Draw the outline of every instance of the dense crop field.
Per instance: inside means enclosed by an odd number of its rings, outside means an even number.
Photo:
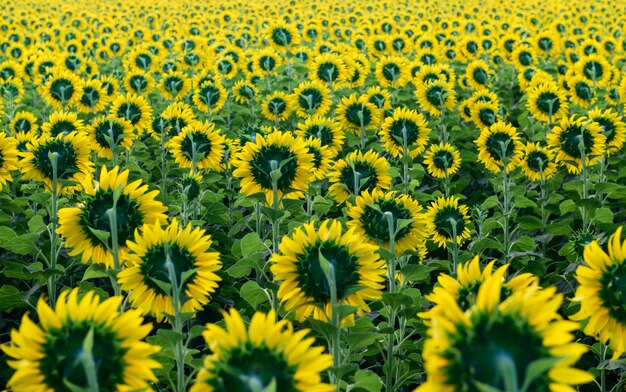
[[[0,384],[13,391],[193,391],[516,392],[619,391],[626,385],[626,247],[620,227],[626,216],[625,122],[626,86],[626,3],[621,1],[573,0],[506,1],[486,0],[209,1],[7,0],[0,5]]]

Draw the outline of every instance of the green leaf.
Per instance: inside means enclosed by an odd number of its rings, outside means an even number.
[[[521,252],[528,251],[532,251],[535,247],[535,242],[531,237],[527,236],[522,236],[515,241],[514,248],[518,248],[515,250],[523,251]]]
[[[39,234],[30,233],[24,234],[19,236],[10,228],[4,226],[0,228],[0,247],[1,247],[19,255],[27,255],[36,253],[38,249],[36,242],[39,237]]]
[[[563,358],[556,357],[548,357],[539,359],[532,362],[527,366],[525,378],[521,390],[522,392],[526,392],[533,382],[534,381],[545,374],[547,372],[558,362]]]
[[[240,295],[252,308],[257,309],[259,305],[263,304],[263,303],[268,301],[265,291],[260,287],[256,281],[248,281],[242,285],[240,291]]]
[[[393,308],[398,308],[403,305],[408,306],[413,305],[413,298],[409,297],[409,296],[402,293],[384,293],[382,299],[385,304],[389,305]]]
[[[110,238],[110,233],[106,231],[99,230],[89,227],[88,227],[92,234],[94,234],[99,240],[105,244],[108,244],[109,236]]]
[[[612,212],[609,208],[605,207],[603,207],[596,210],[595,209],[594,220],[600,223],[613,223],[614,216]]]
[[[402,275],[408,280],[414,282],[418,282],[425,281],[429,276],[430,272],[436,269],[436,268],[426,265],[408,265],[401,269]]]
[[[245,235],[240,242],[241,250],[243,257],[248,257],[256,254],[264,252],[266,248],[262,241],[257,233],[253,232]]]
[[[362,389],[369,392],[380,392],[383,386],[383,382],[377,374],[370,370],[357,370],[355,377],[355,382],[353,388],[357,388]]]
[[[257,266],[257,261],[262,258],[250,257],[246,257],[241,259],[240,259],[226,271],[229,275],[237,279],[250,275],[251,270]]]
[[[15,309],[22,308],[27,306],[27,304],[24,300],[24,294],[20,290],[13,286],[8,285],[4,285],[0,287],[0,312],[9,312]]]
[[[572,212],[576,210],[576,206],[573,200],[569,199],[566,200],[565,200],[559,205],[559,209],[562,215],[564,215],[570,212]]]
[[[30,233],[39,234],[46,230],[46,225],[44,224],[43,217],[39,215],[35,215],[29,220],[28,224],[29,230]]]
[[[83,276],[82,281],[85,281],[90,279],[105,278],[109,277],[109,276],[105,269],[102,265],[97,264],[93,264],[88,267]]]

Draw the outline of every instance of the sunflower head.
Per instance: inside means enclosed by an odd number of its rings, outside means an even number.
[[[530,142],[525,145],[524,154],[520,162],[520,166],[525,177],[532,181],[545,181],[551,179],[557,171],[554,155],[552,151],[546,147],[542,146],[538,143],[532,143]]]
[[[495,123],[488,128],[483,129],[479,137],[475,142],[479,149],[479,159],[485,166],[489,170],[496,173],[500,172],[504,167],[509,172],[513,170],[519,165],[523,152],[523,148],[518,131],[510,124],[499,121]]]
[[[416,87],[416,93],[419,105],[432,116],[440,116],[443,110],[453,110],[456,104],[456,95],[453,85],[443,80],[439,79],[437,80],[431,80]]]
[[[206,170],[223,171],[223,165],[222,160],[224,152],[224,142],[225,138],[219,131],[215,129],[214,123],[194,121],[183,128],[178,136],[174,137],[167,143],[170,152],[179,166],[183,168],[192,168],[194,171],[198,169]]]
[[[397,157],[407,154],[413,159],[423,152],[428,141],[428,136],[430,132],[426,119],[415,111],[404,108],[396,108],[392,116],[386,118],[379,133],[382,141],[386,150],[390,152],[392,156]]]
[[[151,324],[143,324],[143,319],[138,312],[131,310],[120,314],[117,310],[121,305],[122,297],[112,297],[103,301],[91,290],[78,299],[78,289],[61,293],[54,308],[49,307],[42,298],[36,306],[40,324],[36,324],[24,315],[19,330],[13,330],[11,345],[0,347],[11,359],[6,363],[17,370],[7,384],[14,390],[67,390],[67,383],[82,389],[88,389],[89,385],[86,377],[87,365],[82,365],[88,361],[96,364],[93,374],[101,390],[142,390],[149,389],[148,382],[157,382],[152,370],[162,366],[149,357],[161,349],[142,341],[152,329]]]
[[[391,186],[390,166],[387,160],[371,150],[364,153],[358,150],[351,153],[344,159],[338,160],[335,165],[333,171],[329,173],[329,180],[331,184],[329,188],[329,192],[332,198],[338,203],[343,203],[352,196],[357,196],[364,191],[373,191],[374,189],[385,190]]]
[[[457,243],[460,244],[470,237],[470,221],[467,207],[459,203],[459,199],[453,196],[446,198],[441,197],[431,203],[426,215],[426,228],[433,241],[441,247],[446,248],[448,242],[453,240],[455,235]]]
[[[448,177],[453,175],[459,170],[461,162],[461,157],[459,151],[453,146],[447,143],[431,144],[424,157],[424,163],[427,167],[428,173],[432,176],[439,179]]]
[[[553,128],[551,133],[547,135],[549,145],[555,152],[557,162],[565,165],[570,173],[579,173],[582,169],[584,159],[586,165],[592,165],[596,164],[602,160],[605,149],[606,138],[603,133],[601,127],[598,123],[591,121],[586,117],[579,117],[574,116],[567,118],[563,118],[559,124]]]
[[[297,319],[301,321],[311,316],[317,320],[330,321],[330,290],[329,281],[321,263],[328,264],[334,275],[338,302],[357,307],[357,312],[370,311],[366,301],[381,298],[385,272],[385,263],[378,255],[376,246],[360,241],[355,228],[344,231],[339,220],[328,220],[321,223],[317,230],[314,222],[299,227],[289,236],[284,236],[279,246],[280,253],[275,253],[271,259],[272,264],[271,269],[275,280],[280,282],[278,296],[287,311],[293,311]],[[341,322],[345,324],[353,324],[353,316],[348,316]]]
[[[7,137],[5,133],[0,133],[0,192],[8,182],[12,181],[12,177],[10,171],[17,170],[18,168],[18,159],[17,140],[11,137]]]
[[[206,357],[196,379],[196,383],[191,388],[190,392],[246,391],[254,384],[263,390],[274,384],[285,390],[301,392],[308,391],[331,392],[334,388],[330,385],[321,382],[321,373],[332,365],[332,359],[328,354],[324,354],[324,347],[312,345],[313,339],[306,338],[308,330],[295,331],[291,322],[287,320],[276,321],[276,315],[273,310],[268,313],[255,312],[247,328],[239,312],[234,307],[229,312],[224,314],[225,328],[214,324],[208,324],[203,336],[212,354]]]

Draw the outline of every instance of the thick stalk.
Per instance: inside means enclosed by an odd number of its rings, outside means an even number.
[[[49,155],[53,170],[51,204],[51,224],[50,239],[51,243],[50,258],[50,268],[52,273],[48,279],[48,291],[50,304],[53,308],[56,303],[56,280],[57,258],[58,254],[57,245],[58,240],[57,227],[58,223],[57,219],[58,207],[58,153],[54,152]]]

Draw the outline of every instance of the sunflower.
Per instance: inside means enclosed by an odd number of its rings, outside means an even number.
[[[416,86],[426,83],[430,81],[442,80],[451,83],[441,71],[441,65],[422,65],[420,62],[419,68],[414,68],[415,73],[411,76],[413,76],[412,83]]]
[[[523,147],[518,130],[510,124],[500,121],[487,128],[483,128],[478,139],[475,142],[479,150],[478,160],[484,164],[486,168],[492,172],[497,173],[501,172],[504,166],[507,172],[511,172],[518,166],[523,154]]]
[[[82,113],[97,113],[103,110],[108,103],[110,99],[100,81],[96,79],[87,80],[82,82],[82,93],[76,102],[77,109]]]
[[[582,57],[575,65],[575,69],[576,73],[582,76],[592,83],[598,86],[605,86],[611,77],[610,65],[604,57],[598,54],[591,54],[591,55]]]
[[[201,175],[197,173],[195,174],[190,171],[184,174],[177,182],[180,192],[188,201],[194,200],[199,197],[203,188],[203,179]]]
[[[548,122],[559,120],[569,113],[567,98],[557,84],[553,83],[540,83],[532,87],[528,92],[527,108],[533,117],[539,121]]]
[[[347,70],[348,75],[346,79],[348,87],[353,89],[361,87],[364,85],[370,72],[369,65],[369,61],[367,66],[357,57],[360,55],[351,55],[344,58],[344,60]]]
[[[254,70],[260,72],[265,75],[270,75],[274,72],[275,68],[282,64],[282,58],[278,56],[272,48],[264,48],[256,52],[253,58]]]
[[[127,95],[119,95],[113,102],[109,112],[113,115],[130,122],[139,135],[143,130],[148,129],[152,120],[152,108],[146,99],[142,96],[131,94]]]
[[[338,203],[342,203],[352,196],[357,196],[363,191],[386,190],[390,188],[392,179],[390,173],[390,166],[388,161],[372,150],[364,152],[357,150],[349,154],[345,159],[341,159],[336,162],[333,169],[329,174],[329,181],[331,184],[328,190],[331,197]]]
[[[179,135],[183,128],[191,124],[197,120],[196,115],[190,106],[181,101],[176,101],[166,107],[164,111],[161,114],[161,118],[166,121],[167,136],[173,137]],[[159,125],[155,130],[153,121],[153,126],[148,130],[155,139],[160,140],[162,131]]]
[[[424,157],[424,164],[427,165],[427,172],[433,177],[441,179],[454,175],[459,170],[461,162],[461,157],[457,148],[447,143],[432,144],[427,150]]]
[[[435,201],[431,202],[426,215],[426,228],[428,233],[431,233],[431,239],[440,247],[446,248],[448,241],[452,241],[456,229],[457,243],[460,245],[464,240],[470,238],[470,220],[468,214],[468,208],[464,205],[460,204],[458,198],[451,196],[447,198],[440,197]]]
[[[216,129],[214,123],[195,121],[183,128],[180,134],[174,137],[168,142],[167,146],[175,161],[181,168],[189,168],[219,171],[223,171],[222,159],[224,152],[225,144],[225,137]]]
[[[381,114],[381,110],[367,100],[366,96],[362,95],[357,98],[357,94],[353,93],[348,97],[344,97],[337,109],[336,114],[343,128],[357,134],[362,130],[371,130],[377,128],[380,121]]]
[[[158,88],[161,94],[168,100],[175,101],[184,99],[191,90],[191,81],[187,75],[181,71],[172,71],[165,74],[159,83]]]
[[[273,91],[273,93],[266,96],[264,101],[261,104],[261,110],[264,117],[271,121],[285,121],[294,109],[294,98],[281,91]]]
[[[82,83],[79,77],[69,71],[56,68],[52,72],[46,83],[39,87],[39,91],[41,96],[47,104],[58,110],[63,110],[67,107],[72,106],[79,100],[82,95]]]
[[[580,311],[569,317],[573,320],[584,322],[583,332],[604,344],[608,344],[613,351],[614,361],[626,351],[626,311],[623,300],[624,292],[623,279],[626,274],[626,242],[621,242],[622,227],[618,227],[608,241],[608,254],[601,248],[595,240],[585,247],[583,255],[586,265],[579,265],[576,271],[576,279],[580,284],[572,301],[580,303]]]
[[[24,97],[24,91],[25,93],[24,85],[22,80],[18,78],[10,78],[5,80],[0,80],[0,101],[4,100],[13,104],[14,106],[20,103]]]
[[[380,86],[385,87],[400,88],[408,83],[410,76],[408,64],[407,60],[403,57],[395,56],[385,56],[377,61],[375,71],[376,80],[377,80]]]
[[[601,126],[606,139],[606,154],[609,156],[620,152],[626,140],[626,124],[622,121],[622,117],[617,113],[611,109],[607,109],[603,111],[597,108],[588,112],[587,115],[589,119],[597,123]]]
[[[166,227],[162,227],[160,222],[144,225],[141,232],[137,231],[133,240],[129,240],[127,244],[131,251],[127,254],[124,269],[116,275],[121,289],[129,292],[128,298],[132,307],[138,309],[144,314],[150,314],[160,322],[168,315],[174,315],[174,308],[170,294],[154,281],[172,284],[167,263],[171,263],[176,284],[182,285],[182,312],[193,312],[199,310],[210,301],[210,296],[216,289],[220,280],[216,273],[222,266],[218,253],[209,251],[212,242],[211,237],[199,228],[192,229],[191,225],[184,227],[180,226],[177,220],[173,219],[172,223]],[[189,275],[186,280],[182,281],[183,275]]]
[[[532,47],[525,45],[519,45],[513,52],[511,55],[511,58],[516,68],[520,71],[535,65],[537,55]]]
[[[327,220],[320,223],[318,230],[314,222],[298,226],[290,236],[283,236],[279,246],[280,252],[273,254],[270,260],[272,264],[270,268],[275,280],[279,282],[278,297],[288,312],[293,311],[297,320],[302,321],[312,316],[314,319],[328,322],[331,318],[331,301],[329,284],[321,265],[321,256],[333,267],[338,303],[355,306],[359,315],[371,311],[365,300],[381,299],[384,288],[386,264],[377,253],[379,247],[361,241],[354,227],[344,231],[339,220]],[[355,319],[352,314],[341,320],[343,325],[352,325]]]
[[[476,304],[476,298],[480,287],[485,281],[493,276],[497,279],[504,281],[500,295],[503,297],[508,297],[514,292],[525,289],[532,285],[536,285],[540,282],[537,277],[529,273],[522,273],[505,280],[504,276],[508,270],[509,264],[502,265],[494,272],[494,267],[497,260],[490,261],[481,271],[481,265],[479,256],[476,256],[471,260],[458,266],[456,278],[447,274],[440,274],[438,277],[438,286],[434,287],[432,293],[424,296],[435,305],[428,311],[419,314],[420,317],[426,320],[430,320],[433,313],[442,311],[441,309],[446,306],[446,300],[452,299],[463,312],[467,311]]]
[[[239,80],[234,83],[232,90],[234,97],[235,101],[240,104],[250,104],[259,92],[258,88],[252,83],[246,80]]]
[[[112,100],[118,95],[119,91],[118,84],[118,80],[114,76],[110,75],[100,75],[99,79],[106,95],[108,97],[108,101]]]
[[[199,110],[210,114],[218,112],[225,104],[228,94],[226,90],[219,81],[212,82],[208,81],[201,83],[193,95],[193,102]]]
[[[70,256],[76,256],[81,255],[82,262],[86,263],[90,261],[97,264],[103,264],[108,268],[114,267],[114,261],[110,250],[112,245],[109,237],[107,244],[93,231],[100,231],[111,234],[111,225],[107,210],[115,208],[120,260],[125,260],[125,256],[128,252],[127,241],[132,239],[133,234],[145,224],[151,224],[157,221],[165,221],[167,208],[154,199],[160,191],[148,191],[148,185],[143,184],[141,179],[128,184],[129,170],[120,171],[117,166],[110,171],[103,165],[99,178],[99,183],[94,186],[91,181],[83,181],[84,197],[81,203],[74,207],[70,207],[59,210],[59,225],[58,232],[64,240],[67,247],[71,249]],[[115,202],[118,188],[122,190]]]
[[[400,220],[411,222],[407,225],[399,229],[395,235],[395,254],[400,255],[406,251],[416,251],[424,247],[424,243],[427,236],[424,230],[425,222],[425,216],[422,212],[422,208],[417,201],[408,195],[397,195],[393,192],[384,192],[375,188],[372,192],[366,191],[357,197],[354,205],[349,205],[347,215],[351,220],[347,222],[347,226],[356,228],[356,233],[359,237],[364,238],[373,245],[382,245],[389,250],[390,244],[389,227],[386,213],[390,211],[393,222],[393,227],[397,229]]]
[[[87,138],[82,134],[72,133],[70,134],[60,134],[54,138],[41,137],[31,140],[26,151],[19,153],[21,160],[19,166],[25,180],[31,179],[44,182],[46,189],[52,190],[54,177],[54,167],[49,154],[57,154],[57,171],[56,175],[58,180],[67,180],[79,184],[58,185],[60,190],[68,193],[81,188],[80,183],[91,178],[94,166],[90,159],[91,150]]]
[[[328,146],[330,151],[334,157],[342,151],[345,136],[341,129],[341,125],[337,122],[327,117],[313,116],[306,119],[306,121],[298,124],[298,130],[295,131],[296,135],[304,139],[307,139],[313,137],[321,140],[322,146]]]
[[[9,124],[9,129],[13,134],[22,133],[36,133],[39,127],[37,123],[37,117],[28,111],[20,111],[15,113],[12,119]]]
[[[492,101],[488,102],[483,101],[479,101],[472,104],[471,108],[469,109],[472,116],[471,118],[474,123],[479,129],[488,128],[497,122],[501,120],[502,117],[499,111],[498,104]]]
[[[128,93],[134,94],[140,96],[148,96],[153,90],[155,86],[154,79],[146,72],[140,69],[133,69],[126,73],[123,81],[125,88]]]
[[[477,90],[482,89],[488,89],[492,83],[492,77],[493,71],[490,69],[488,64],[481,60],[474,60],[467,66],[466,71],[466,75],[468,82],[472,88]]]
[[[289,199],[300,199],[304,196],[302,192],[308,189],[310,174],[313,167],[313,156],[309,154],[303,138],[294,138],[290,133],[275,131],[265,136],[256,133],[254,142],[248,142],[239,154],[235,163],[236,168],[232,175],[241,179],[241,192],[246,195],[250,195],[261,192],[265,194],[267,204],[272,205],[284,198]],[[272,177],[277,171],[281,175],[276,181],[276,193],[279,200],[274,200]]]
[[[364,95],[367,97],[367,101],[375,105],[378,109],[385,110],[390,110],[392,107],[391,103],[392,99],[391,95],[387,89],[384,89],[379,86],[372,86],[367,89]]]
[[[569,89],[570,95],[570,101],[576,105],[582,108],[588,108],[595,100],[595,96],[594,92],[593,83],[588,80],[584,77],[580,75],[572,75],[566,78]]]
[[[124,119],[111,115],[106,116],[100,116],[94,119],[91,125],[86,128],[89,141],[92,147],[97,154],[99,158],[104,158],[110,160],[114,157],[111,148],[111,144],[124,147],[125,150],[130,150],[134,140],[133,128],[130,122]]]
[[[539,377],[529,380],[528,390],[539,391],[574,390],[568,386],[589,382],[594,379],[589,373],[570,367],[588,350],[583,344],[573,343],[576,324],[562,319],[558,313],[562,300],[562,295],[556,293],[556,287],[541,289],[537,284],[515,291],[502,300],[503,278],[495,273],[486,279],[479,287],[474,306],[464,312],[450,293],[441,293],[439,311],[431,313],[431,326],[428,331],[423,353],[427,380],[415,392],[439,391],[478,390],[478,385],[486,385],[482,389],[508,390],[508,388],[519,388],[520,384],[512,386],[502,373],[514,372],[514,380],[523,380],[529,366],[543,360],[551,360],[551,366]]]
[[[606,138],[603,133],[603,128],[596,122],[591,121],[585,117],[572,116],[568,118],[566,117],[561,120],[559,125],[555,126],[547,136],[549,146],[556,154],[556,162],[566,166],[569,172],[573,174],[578,174],[582,169],[583,163],[582,158],[584,157],[586,166],[594,165],[598,163],[602,160],[605,149]]]
[[[313,166],[311,170],[311,180],[317,180],[324,179],[329,171],[333,162],[334,155],[328,146],[322,145],[322,140],[315,137],[309,137],[305,142],[305,144],[308,149],[309,154],[313,155]]]
[[[267,314],[255,312],[247,329],[239,313],[235,308],[231,308],[229,313],[224,312],[225,329],[216,324],[208,324],[203,336],[212,354],[206,357],[198,373],[195,384],[191,387],[190,392],[210,392],[243,391],[248,390],[253,383],[263,390],[271,389],[272,384],[282,390],[303,392],[307,391],[330,392],[334,390],[333,386],[323,383],[320,374],[333,365],[333,361],[330,355],[324,353],[324,347],[313,345],[314,339],[307,337],[309,330],[294,330],[293,324],[288,320],[276,321],[277,316],[272,309]]]
[[[315,81],[327,85],[333,90],[340,86],[343,82],[347,81],[348,76],[348,72],[345,64],[339,55],[334,53],[323,53],[315,58],[311,70],[310,77]]]
[[[555,161],[554,153],[549,149],[540,145],[539,143],[529,143],[526,144],[524,154],[520,162],[521,169],[525,177],[532,181],[545,181],[550,179],[557,173],[557,167]]]
[[[37,302],[38,326],[25,314],[18,330],[11,331],[11,344],[0,347],[10,359],[6,363],[16,371],[8,382],[8,387],[16,391],[68,390],[68,384],[86,391],[89,387],[83,363],[87,360],[95,365],[94,373],[99,389],[104,391],[123,390],[152,390],[148,383],[158,381],[152,371],[162,366],[149,357],[161,349],[142,341],[152,330],[151,324],[143,324],[143,319],[138,312],[130,310],[120,314],[117,310],[122,303],[123,297],[112,297],[102,301],[94,291],[88,291],[79,301],[77,288],[60,294],[54,310],[42,298]]]
[[[237,64],[231,56],[220,55],[212,61],[212,66],[216,74],[220,76],[224,80],[230,80],[234,78],[237,74],[238,68]]]
[[[326,114],[330,110],[332,102],[331,99],[331,92],[325,84],[313,81],[303,81],[298,87],[294,89],[293,96],[293,102],[295,106],[297,116],[304,118],[311,117],[315,115],[322,116]]]
[[[271,46],[280,50],[287,50],[299,44],[300,40],[300,36],[297,30],[291,25],[280,21],[269,26],[267,32],[267,39]]]
[[[83,134],[85,133],[85,129],[83,121],[79,119],[76,113],[72,112],[66,112],[63,111],[52,113],[47,122],[44,122],[41,127],[41,132],[44,137],[48,137],[54,138],[60,135],[67,135],[71,133]]]
[[[9,171],[18,170],[18,157],[17,142],[16,138],[8,137],[3,131],[0,135],[0,192],[7,183],[12,181],[12,177]]]
[[[442,80],[434,80],[421,85],[417,86],[415,92],[418,102],[422,109],[432,116],[440,116],[444,109],[451,111],[452,109],[453,111],[456,104],[456,98],[454,86]]]
[[[430,131],[428,124],[424,116],[413,110],[405,108],[396,108],[391,116],[386,118],[382,125],[379,134],[385,150],[395,158],[401,157],[405,153],[404,148],[406,143],[406,152],[411,158],[415,158],[424,151],[427,144]]]

